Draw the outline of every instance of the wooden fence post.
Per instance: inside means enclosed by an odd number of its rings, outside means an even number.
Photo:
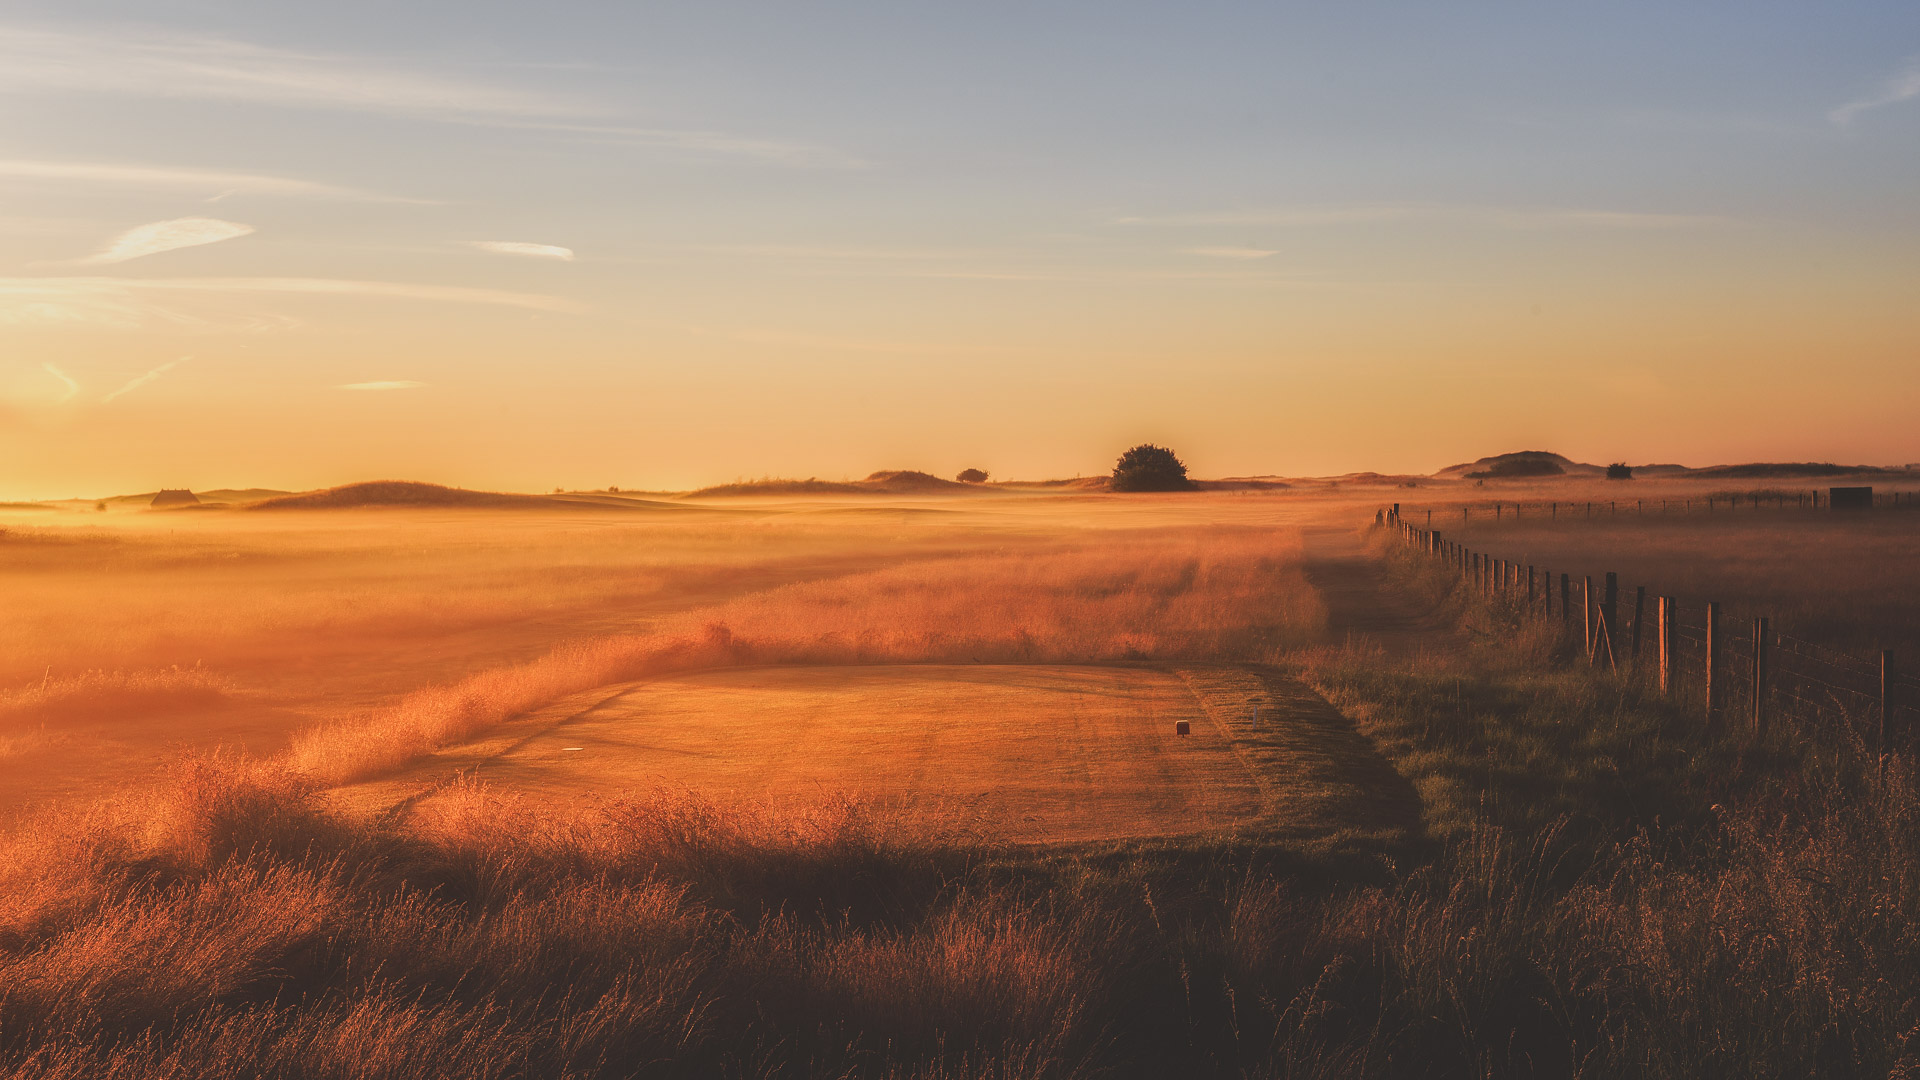
[[[1604,592],[1599,614],[1603,623],[1602,638],[1606,646],[1609,660],[1613,660],[1615,651],[1614,644],[1617,637],[1618,587],[1616,572],[1606,572],[1604,580]]]
[[[1673,669],[1673,644],[1675,613],[1672,597],[1662,596],[1657,599],[1658,625],[1657,629],[1659,662],[1659,690],[1663,698],[1671,697]]]
[[[1766,727],[1766,717],[1764,706],[1767,683],[1768,637],[1768,618],[1758,617],[1753,622],[1752,716],[1751,721],[1752,734],[1756,738],[1764,738]]]
[[[1590,575],[1584,575],[1583,580],[1582,598],[1583,604],[1584,648],[1590,664],[1596,663],[1594,621],[1594,603],[1592,579]]]
[[[1637,675],[1641,642],[1646,590],[1644,586],[1636,586],[1636,591],[1631,630],[1630,655]]]
[[[1562,621],[1563,626],[1570,622],[1571,613],[1570,596],[1570,575],[1563,572],[1560,576],[1560,594]]]
[[[1536,578],[1534,565],[1527,565],[1527,606],[1530,613],[1533,609],[1536,598]]]
[[[1705,628],[1705,701],[1708,724],[1713,722],[1719,702],[1718,693],[1719,673],[1717,669],[1718,651],[1718,625],[1719,603],[1708,601]]]

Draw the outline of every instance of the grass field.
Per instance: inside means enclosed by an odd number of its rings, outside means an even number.
[[[477,781],[522,799],[563,806],[639,790],[686,790],[724,805],[801,805],[854,793],[893,814],[1006,842],[1063,843],[1183,836],[1325,837],[1341,830],[1417,829],[1417,813],[1377,755],[1314,730],[1328,711],[1313,692],[1274,668],[907,664],[882,666],[749,668],[703,671],[600,690],[496,727],[486,737],[447,748],[387,777],[336,789],[337,804],[362,810],[428,809],[437,795]]]
[[[228,744],[262,756],[292,752],[306,770],[338,782],[381,770],[528,708],[612,682],[715,664],[1100,661],[1161,657],[1262,661],[1313,639],[1321,613],[1297,570],[1299,508],[1277,499],[1221,499],[1206,503],[1067,497],[971,498],[957,502],[823,501],[657,512],[391,509],[20,515],[0,537],[0,581],[11,599],[0,637],[0,799],[13,807],[113,789],[149,776],[174,751]]]
[[[1231,733],[1214,722],[1178,675],[1159,671],[1099,667],[890,665],[853,667],[748,668],[671,677],[642,683],[551,723],[514,724],[458,754],[485,783],[548,798],[681,786],[723,801],[813,800],[857,784],[863,796],[891,806],[929,799],[922,812],[951,815],[972,828],[1023,840],[1081,840],[1212,831],[1264,824],[1269,814],[1257,774],[1236,756]],[[431,758],[382,784],[346,789],[386,800],[446,767]],[[1188,722],[1191,735],[1175,735],[1176,721]]]
[[[1767,614],[1778,628],[1802,637],[1865,652],[1894,648],[1920,655],[1920,551],[1920,513],[1904,508],[1849,514],[1764,507],[1758,510],[1659,515],[1656,511],[1546,520],[1536,516],[1498,520],[1479,508],[1464,525],[1457,512],[1434,515],[1447,537],[1492,555],[1575,575],[1616,572],[1625,586],[1646,585],[1650,594],[1682,597],[1696,609],[1710,599],[1724,603],[1732,618]]]
[[[1632,684],[1454,623],[1457,581],[1360,538],[1377,491],[1125,498],[1085,495],[777,504],[701,519],[401,511],[246,517],[126,515],[125,524],[8,526],[23,601],[0,756],[16,823],[0,855],[0,1077],[736,1077],[1847,1076],[1920,1072],[1920,792],[1907,748],[1879,758],[1838,731],[1778,725],[1761,740],[1733,738]],[[1857,567],[1810,563],[1835,595],[1861,587]]]

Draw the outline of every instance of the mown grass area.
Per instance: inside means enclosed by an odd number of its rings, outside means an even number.
[[[1460,597],[1408,561],[1398,572],[1467,628],[1457,657],[1400,664],[1357,651],[1303,656],[1301,669],[1422,794],[1425,831],[1409,841],[1294,850],[1234,840],[1050,850],[911,829],[861,801],[824,802],[807,814],[723,807],[663,792],[550,813],[471,785],[414,816],[358,821],[327,811],[295,773],[223,759],[185,764],[163,796],[22,832],[0,866],[0,1075],[297,1077],[1887,1076],[1916,1072],[1920,1023],[1920,791],[1904,753],[1878,761],[1840,735],[1777,724],[1764,743],[1749,745],[1625,684],[1552,662],[1554,640],[1492,632],[1501,614]]]

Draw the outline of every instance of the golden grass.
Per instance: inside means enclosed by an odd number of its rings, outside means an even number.
[[[142,722],[185,709],[203,709],[224,704],[233,688],[227,680],[204,669],[176,667],[141,671],[89,671],[58,678],[46,677],[39,683],[0,695],[0,733],[38,725],[93,722]]]
[[[614,792],[674,784],[720,801],[772,800],[803,804],[822,793],[852,788],[897,816],[960,824],[1005,839],[1046,844],[1207,833],[1330,830],[1348,822],[1314,813],[1316,791],[1297,791],[1294,786],[1317,776],[1305,760],[1261,761],[1267,740],[1293,724],[1272,707],[1276,694],[1254,675],[1231,668],[1239,684],[1218,694],[1198,692],[1177,672],[1139,666],[901,665],[724,668],[654,679],[559,704],[380,779],[331,792],[336,804],[375,810],[412,801],[416,809],[434,800],[419,793],[464,771],[532,800],[564,803]],[[1267,705],[1267,736],[1247,730],[1248,700]],[[1271,764],[1284,777],[1271,783],[1254,770]],[[1208,699],[1220,700],[1228,714],[1215,721]],[[1176,736],[1175,719],[1191,721],[1192,734]]]
[[[528,664],[481,673],[452,686],[419,691],[372,715],[315,728],[296,737],[290,755],[297,768],[331,785],[379,773],[537,706],[586,689],[671,672],[738,664],[855,664],[920,662],[1045,663],[1199,659],[1265,662],[1311,639],[1324,615],[1298,569],[1298,538],[1229,529],[1196,534],[1154,532],[1014,554],[952,556],[820,582],[795,584],[662,620],[659,631],[575,643]]]
[[[684,792],[644,791],[563,810],[465,781],[403,813],[367,821],[327,810],[312,766],[189,758],[161,787],[99,807],[48,812],[5,839],[0,855],[0,1077],[508,1077],[1801,1076],[1914,1075],[1920,987],[1920,796],[1906,751],[1876,760],[1838,731],[1779,728],[1759,743],[1725,740],[1632,685],[1539,661],[1507,640],[1461,635],[1459,648],[1388,660],[1371,649],[1305,650],[1306,675],[1366,739],[1420,793],[1428,840],[1373,836],[1329,854],[1215,838],[1075,851],[1018,849],[853,796],[726,806]],[[642,632],[596,639],[331,729],[341,761],[377,768],[592,678],[665,664],[878,662],[966,646],[1017,659],[1219,656],[1271,660],[1314,635],[1320,610],[1294,583],[1299,563],[1271,538],[1152,501],[1097,529],[997,527],[962,544],[950,530],[895,564],[659,611]],[[870,550],[914,531],[899,520],[860,526]],[[1251,497],[1204,504],[1222,517],[1271,513]]]
[[[1003,655],[1036,648],[972,631],[943,645],[925,614],[896,619],[885,604],[938,603],[938,618],[963,622],[974,585],[1021,586],[1019,557],[1031,553],[1052,573],[1080,560],[1097,573],[1100,559],[1152,531],[1224,520],[1283,539],[1290,510],[1273,503],[1261,508],[974,497],[963,514],[944,504],[781,505],[717,516],[394,510],[256,515],[225,512],[41,516],[0,533],[0,586],[10,598],[0,637],[0,802],[13,806],[142,780],[169,746],[233,743],[277,753],[302,729],[405,713],[414,733],[399,740],[415,750],[587,681],[721,661],[744,654],[707,643],[707,624],[726,620],[739,643],[768,655],[952,656],[975,644]],[[1198,595],[1221,595],[1218,581],[1182,597],[1150,559],[1242,559],[1230,551],[1178,553],[1165,535],[1147,545],[1123,588],[1136,594],[1131,608],[1117,594],[1079,613],[1139,620],[1192,636]],[[1032,607],[1024,629],[1035,640],[1061,624],[1067,598],[1056,590],[1052,623]],[[852,625],[861,608],[875,620],[872,633]],[[817,628],[781,621],[780,604]],[[769,601],[765,594],[790,584],[807,586]],[[928,576],[916,583],[906,569],[924,562]],[[831,595],[839,579],[853,582],[845,598]],[[372,757],[413,752],[367,748]],[[1157,604],[1187,629],[1159,617]]]

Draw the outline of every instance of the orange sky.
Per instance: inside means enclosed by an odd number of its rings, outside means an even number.
[[[1656,8],[1628,9],[1581,33],[1543,16],[1498,29],[1220,12],[1175,24],[1145,8],[1092,29],[1050,12],[1011,40],[984,18],[831,14],[805,24],[728,28],[722,15],[590,15],[558,28],[491,11],[455,47],[407,24],[370,40],[349,17],[286,19],[241,9],[158,26],[115,19],[109,3],[82,16],[54,6],[0,26],[0,263],[0,497],[91,496],[172,486],[310,487],[385,476],[524,490],[585,486],[680,488],[766,474],[837,477],[899,467],[1031,477],[1101,472],[1133,441],[1173,444],[1199,475],[1421,471],[1512,448],[1551,448],[1581,459],[1702,464],[1758,459],[1920,462],[1919,221],[1920,76],[1901,66],[1920,40],[1920,19],[1895,8],[1812,27],[1780,13],[1729,29],[1730,10],[1694,13],[1648,38]],[[1813,59],[1783,71],[1764,58],[1798,41]]]

